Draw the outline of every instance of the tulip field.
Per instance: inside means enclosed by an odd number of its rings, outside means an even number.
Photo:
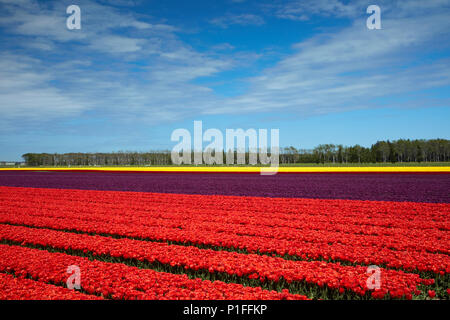
[[[270,300],[349,299],[450,299],[450,174],[446,172],[421,173],[371,172],[333,173],[283,173],[267,176],[250,173],[130,172],[9,171],[0,171],[0,299],[67,299],[88,300],[111,299],[196,299]],[[67,270],[70,265],[79,269],[79,288],[69,288],[69,281],[73,274]]]

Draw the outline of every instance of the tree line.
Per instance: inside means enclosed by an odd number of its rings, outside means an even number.
[[[373,163],[420,162],[445,162],[450,161],[450,140],[442,139],[418,140],[400,139],[393,141],[378,141],[370,147],[364,147],[357,144],[352,146],[347,146],[331,144],[321,144],[311,150],[302,149],[298,150],[293,147],[283,148],[280,154],[280,163]]]
[[[310,163],[362,163],[429,162],[450,162],[450,140],[442,139],[418,140],[400,139],[393,141],[378,141],[370,147],[364,147],[359,145],[347,146],[331,144],[321,144],[312,149],[297,149],[291,146],[280,149],[279,160],[281,164]],[[171,154],[169,150],[161,150],[161,151],[139,152],[124,151],[107,153],[66,153],[62,154],[38,153],[28,153],[21,156],[28,166],[118,166],[172,165]],[[244,157],[248,160],[251,155],[247,151]]]

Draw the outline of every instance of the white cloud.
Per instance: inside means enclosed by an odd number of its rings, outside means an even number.
[[[235,46],[234,46],[229,43],[223,43],[215,45],[211,48],[214,50],[223,51],[231,50],[235,49]]]
[[[302,21],[307,20],[312,17],[318,15],[340,17],[351,17],[353,18],[359,14],[364,13],[363,8],[367,1],[352,1],[345,4],[341,1],[337,0],[297,0],[276,5],[277,9],[274,14],[279,18],[283,18]]]
[[[18,35],[29,36],[28,40],[21,45],[47,50],[48,46],[56,42],[67,42],[78,41],[92,49],[104,52],[106,47],[111,53],[125,53],[137,51],[144,47],[139,44],[149,43],[155,38],[171,37],[176,28],[159,22],[154,24],[139,20],[129,13],[124,13],[112,7],[98,4],[92,1],[80,1],[79,5],[81,9],[81,30],[67,30],[66,25],[66,8],[62,2],[53,2],[47,5],[40,4],[31,0],[23,0],[18,3],[1,0],[4,4],[2,9],[0,25],[7,29],[10,33]],[[117,36],[118,29],[132,28],[137,37]],[[47,40],[47,46],[35,43],[43,39]]]
[[[96,50],[105,52],[122,53],[126,53],[133,52],[141,50],[143,45],[145,41],[141,39],[137,39],[119,36],[109,35],[111,36],[105,36],[100,38],[89,46]]]
[[[363,19],[356,20],[351,27],[333,33],[318,35],[294,46],[296,52],[283,59],[273,67],[265,70],[259,76],[249,79],[250,88],[248,92],[240,96],[224,101],[215,108],[208,109],[207,114],[292,111],[305,115],[313,115],[365,108],[373,108],[381,105],[377,99],[403,94],[408,98],[422,90],[450,85],[450,59],[437,59],[431,64],[420,60],[426,53],[429,45],[441,44],[448,47],[450,24],[447,12],[436,11],[433,14],[408,18],[400,18],[390,19],[385,17],[383,21],[383,30],[368,30]],[[430,99],[430,103],[440,103],[434,99]]]
[[[256,26],[263,25],[265,22],[263,18],[257,15],[251,14],[240,14],[236,15],[228,15],[221,17],[215,18],[211,20],[210,21],[211,24],[218,26],[222,28],[227,28],[232,25],[239,25],[243,26],[256,25]]]
[[[21,128],[24,122],[47,123],[56,119],[67,119],[94,115],[113,121],[141,121],[152,123],[177,119],[202,109],[213,96],[211,88],[191,83],[194,79],[215,74],[232,66],[232,59],[199,53],[178,39],[174,32],[178,29],[170,25],[139,20],[126,12],[120,12],[106,6],[101,6],[90,1],[81,2],[82,18],[82,29],[77,32],[68,31],[65,26],[65,8],[60,4],[41,6],[31,1],[23,1],[22,3],[6,4],[1,24],[9,33],[18,37],[15,46],[21,48],[19,55],[15,50],[3,51],[0,57],[0,110],[2,114],[1,129]],[[25,54],[22,48],[33,49],[30,55]],[[124,28],[134,28],[131,37]],[[42,54],[36,53],[36,49],[42,50]]]
[[[243,95],[222,99],[207,85],[196,81],[264,57],[265,52],[240,52],[236,49],[227,55],[219,50],[233,49],[232,45],[222,44],[203,54],[179,39],[175,33],[178,29],[171,25],[133,17],[130,13],[119,11],[87,1],[82,6],[82,14],[86,19],[80,33],[70,32],[65,28],[64,11],[50,7],[36,7],[35,2],[23,1],[12,11],[5,11],[1,21],[2,27],[18,39],[16,45],[21,50],[12,50],[0,56],[0,108],[2,129],[20,128],[23,122],[47,123],[61,119],[79,118],[132,123],[140,121],[152,124],[183,119],[193,115],[294,111],[305,116],[380,106],[377,99],[404,93],[409,97],[424,89],[450,85],[450,62],[445,58],[428,63],[420,59],[429,46],[448,46],[450,24],[447,12],[439,10],[429,4],[419,12],[399,4],[390,7],[403,6],[399,12],[382,16],[382,30],[367,30],[364,17],[354,18],[352,26],[326,34],[320,34],[293,46],[294,53],[286,55],[271,68],[260,70],[254,78],[237,80],[247,89]],[[232,24],[265,23],[252,15],[227,16],[217,24],[225,26]],[[317,2],[324,14],[331,14],[333,5]],[[420,101],[436,105],[441,102],[421,96]],[[351,10],[339,7],[342,16],[352,17]],[[303,14],[312,15],[306,6]],[[26,48],[33,48],[32,53],[26,54]],[[216,82],[225,81],[219,77]]]
[[[380,6],[382,14],[389,13],[391,17],[403,17],[415,15],[424,15],[426,11],[431,10],[439,9],[444,7],[450,5],[450,0],[403,0],[399,1],[385,0],[370,1],[366,0],[343,1],[341,0],[296,0],[268,5],[271,10],[275,9],[275,15],[280,18],[304,21],[316,16],[334,17],[355,19],[360,18],[365,16],[367,7],[373,4]]]
[[[0,55],[0,91],[2,122],[9,120],[21,121],[52,120],[56,118],[77,115],[88,107],[81,102],[77,100],[74,96],[52,86],[50,82],[56,79],[53,75],[44,69],[39,67],[39,61],[35,59],[14,55]]]

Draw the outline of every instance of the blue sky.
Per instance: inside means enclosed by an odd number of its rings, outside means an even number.
[[[193,120],[202,120],[204,128],[280,129],[280,146],[311,148],[321,143],[359,144],[368,146],[380,139],[417,138],[450,138],[450,0],[358,1],[319,0],[267,1],[234,0],[212,1],[72,1],[0,0],[0,160],[18,160],[25,152],[103,152],[125,150],[171,149],[176,143],[170,140],[171,131],[180,127],[193,131]],[[81,9],[81,30],[67,30],[66,7],[76,3]],[[366,9],[371,3],[381,7],[381,30],[368,30]]]

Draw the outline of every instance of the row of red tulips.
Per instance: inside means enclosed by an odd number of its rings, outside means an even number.
[[[366,225],[356,225],[357,218],[350,225],[334,223],[332,218],[330,222],[302,220],[303,228],[299,226],[295,227],[277,224],[274,218],[258,218],[253,212],[247,211],[246,218],[234,217],[233,221],[221,220],[218,216],[215,222],[209,217],[206,221],[201,216],[206,214],[197,210],[197,214],[173,214],[160,210],[157,217],[149,214],[145,215],[122,213],[125,211],[111,211],[107,208],[100,209],[93,207],[82,211],[78,206],[68,211],[69,203],[55,207],[54,205],[42,206],[23,205],[5,201],[0,207],[1,211],[8,211],[11,207],[15,208],[16,212],[36,216],[45,216],[48,211],[52,218],[68,218],[72,216],[89,221],[100,221],[121,224],[137,224],[150,227],[156,226],[170,228],[181,228],[185,230],[201,229],[213,232],[228,233],[290,240],[292,239],[310,242],[338,243],[342,244],[353,245],[356,241],[365,246],[388,247],[397,250],[408,250],[450,253],[449,243],[450,239],[449,232],[437,229],[431,230],[411,230],[407,228],[391,228]],[[249,223],[249,219],[253,219],[256,223]],[[195,223],[191,222],[195,216]],[[21,203],[25,203],[23,198]]]
[[[448,245],[450,237],[447,231],[450,226],[450,222],[446,218],[450,212],[450,205],[442,204],[400,204],[407,216],[396,210],[398,203],[369,202],[359,201],[350,201],[353,207],[348,206],[344,200],[313,200],[299,199],[308,202],[306,207],[311,211],[324,214],[318,215],[289,214],[290,220],[281,219],[284,206],[278,207],[274,218],[273,210],[264,216],[259,212],[265,208],[264,198],[259,205],[248,208],[237,203],[239,210],[222,210],[218,208],[206,211],[199,209],[204,201],[209,203],[214,196],[189,196],[191,201],[185,201],[186,195],[158,195],[155,203],[146,202],[136,208],[128,207],[129,200],[115,202],[115,208],[105,204],[101,199],[98,191],[69,190],[74,191],[76,196],[88,196],[93,195],[96,202],[88,201],[74,203],[74,197],[67,199],[67,190],[51,190],[49,196],[41,196],[42,190],[38,189],[11,188],[8,200],[2,201],[4,210],[13,205],[17,210],[21,209],[31,214],[43,215],[46,210],[52,210],[52,217],[67,217],[67,207],[73,207],[70,213],[87,220],[98,220],[122,223],[165,226],[169,228],[182,228],[186,229],[200,227],[207,230],[216,230],[219,223],[219,232],[247,234],[251,229],[251,235],[273,237],[273,229],[277,228],[276,237],[282,239],[292,239],[317,242],[318,238],[327,243],[353,244],[355,234],[361,243],[370,246],[387,246],[397,250],[408,249],[449,253]],[[361,220],[364,214],[370,214],[370,220],[384,220],[385,226],[364,225]],[[350,211],[356,211],[356,215],[352,218],[341,219],[342,214]],[[418,211],[423,215],[412,224],[410,219]],[[376,212],[390,212],[390,219],[383,213],[381,218],[375,218]],[[125,193],[133,200],[143,198],[133,193]],[[323,210],[322,201],[336,201]],[[429,224],[441,223],[432,229],[420,229]],[[60,193],[64,202],[51,199]],[[235,197],[224,198],[230,202],[239,202]],[[124,197],[122,192],[108,192],[119,195],[119,201]],[[182,206],[177,207],[177,197],[182,198]],[[106,200],[112,196],[105,192]],[[294,199],[282,199],[289,203]],[[40,198],[33,202],[32,196]],[[194,216],[196,224],[190,223]],[[379,236],[384,236],[383,241],[379,241]],[[300,206],[297,210],[303,211]],[[24,197],[29,201],[24,201]]]
[[[0,300],[96,300],[102,298],[92,295],[88,295],[72,290],[28,279],[14,277],[13,275],[0,273]]]
[[[190,244],[242,249],[252,253],[264,253],[295,256],[302,259],[325,259],[349,261],[355,263],[385,265],[390,267],[408,270],[430,271],[443,274],[450,273],[450,256],[446,254],[433,254],[428,252],[409,249],[405,251],[392,250],[388,247],[368,246],[355,236],[354,243],[347,244],[334,243],[330,245],[321,241],[319,235],[317,242],[310,242],[293,239],[289,240],[228,233],[213,232],[199,228],[191,230],[184,230],[176,228],[146,227],[139,224],[122,224],[103,221],[81,219],[70,213],[71,208],[67,208],[67,217],[52,217],[52,212],[47,211],[44,216],[34,216],[24,213],[18,213],[12,208],[7,212],[0,212],[0,223],[24,224],[31,226],[46,227],[61,230],[73,230],[92,233],[117,235],[126,237],[145,238],[166,241],[171,241]],[[379,241],[385,241],[388,245],[390,240],[380,237]]]
[[[329,263],[318,261],[295,261],[272,257],[253,254],[242,254],[234,252],[208,250],[190,246],[169,245],[165,243],[159,243],[143,241],[77,234],[45,229],[35,229],[17,226],[0,225],[0,240],[6,240],[24,244],[30,244],[67,250],[86,251],[94,255],[105,255],[154,263],[156,262],[173,267],[179,266],[185,269],[194,271],[201,270],[224,273],[252,279],[267,280],[277,282],[282,278],[288,282],[301,282],[321,286],[326,286],[332,289],[343,289],[352,291],[357,294],[364,295],[369,289],[367,285],[368,276],[366,267],[358,266],[343,266],[338,263]],[[405,273],[400,271],[380,269],[380,291],[374,295],[381,298],[388,293],[393,297],[411,297],[417,290],[417,284],[432,284],[433,280],[421,279],[417,274]]]
[[[66,213],[60,215],[50,210],[44,210],[38,214],[27,214],[27,212],[19,209],[14,210],[18,215],[22,215],[36,217],[48,217],[52,219],[59,218],[62,220],[67,219],[75,221],[82,221],[86,223],[119,225],[123,228],[130,230],[137,226],[146,233],[137,234],[137,236],[143,236],[155,229],[161,231],[165,230],[169,233],[178,234],[196,234],[201,233],[211,235],[211,237],[224,236],[234,237],[238,236],[243,237],[250,237],[255,239],[270,240],[276,242],[308,243],[319,244],[325,246],[331,246],[338,245],[386,249],[404,252],[405,251],[414,252],[417,254],[428,253],[440,253],[449,254],[449,242],[445,239],[435,239],[431,237],[430,239],[418,238],[413,241],[413,239],[406,239],[399,235],[395,238],[390,236],[370,236],[355,234],[305,230],[295,230],[295,232],[288,228],[276,228],[239,225],[227,225],[219,223],[207,223],[190,220],[186,221],[167,221],[161,222],[151,219],[143,220],[145,219],[136,220],[123,218],[121,219],[97,219],[94,214],[88,215],[80,215],[77,213],[72,213],[69,208],[62,211]],[[10,213],[13,209],[8,210]]]
[[[275,199],[223,196],[212,196],[161,194],[149,194],[143,193],[76,190],[65,190],[0,187],[0,202],[14,201],[17,206],[26,206],[32,203],[38,207],[42,205],[48,208],[56,209],[61,206],[66,207],[68,201],[81,212],[84,208],[90,211],[107,210],[108,213],[120,212],[125,215],[139,216],[143,215],[166,218],[165,214],[175,214],[181,217],[195,214],[200,220],[211,221],[220,221],[233,223],[260,224],[260,218],[273,218],[272,226],[285,226],[293,228],[305,228],[303,221],[309,221],[320,224],[315,228],[320,228],[322,223],[326,223],[322,229],[328,230],[332,225],[375,226],[386,227],[383,232],[387,234],[393,229],[399,233],[402,229],[439,230],[446,231],[450,230],[450,223],[447,218],[450,211],[450,205],[444,204],[343,200],[305,199]],[[168,208],[169,203],[171,209],[162,216],[161,211]],[[23,202],[21,198],[24,194],[30,202]]]
[[[80,271],[80,287],[86,294],[97,295],[108,298],[119,299],[209,299],[215,300],[226,299],[246,300],[251,299],[259,300],[272,299],[295,299],[306,300],[306,296],[289,294],[287,290],[280,292],[264,290],[260,287],[249,287],[238,284],[196,279],[189,279],[186,274],[181,275],[136,268],[119,263],[108,263],[95,260],[91,261],[87,258],[60,253],[51,253],[47,251],[17,246],[0,245],[0,272],[14,273],[17,277],[28,277],[40,282],[65,286],[70,276],[67,272],[68,266],[76,266]]]

